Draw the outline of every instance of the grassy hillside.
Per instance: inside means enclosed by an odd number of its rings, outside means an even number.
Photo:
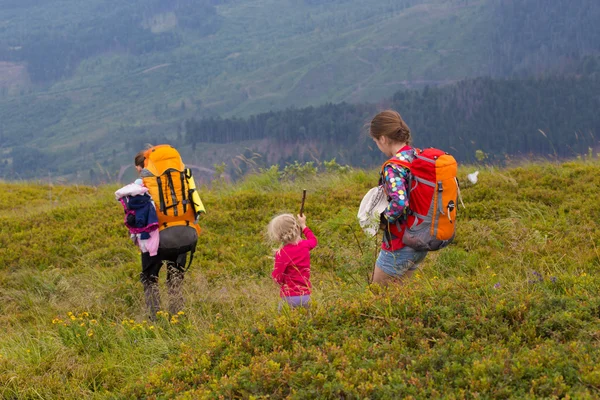
[[[114,187],[56,186],[0,183],[0,320],[4,329],[0,339],[0,397],[11,399],[38,398],[256,398],[436,398],[596,398],[600,389],[600,298],[600,233],[596,222],[600,215],[595,199],[600,185],[600,164],[596,159],[557,163],[542,162],[504,169],[480,166],[480,182],[474,186],[463,185],[462,192],[466,208],[460,210],[457,240],[449,248],[429,255],[410,285],[383,290],[367,284],[379,242],[364,237],[354,217],[362,194],[376,182],[376,171],[331,172],[312,175],[310,168],[288,170],[289,181],[273,168],[233,186],[217,181],[201,191],[207,208],[200,245],[185,284],[187,306],[180,316],[161,315],[154,324],[145,319],[137,253],[125,234],[120,206],[113,198]],[[270,247],[262,237],[267,222],[275,213],[298,210],[301,188],[308,188],[306,210],[309,224],[321,242],[312,254],[314,301],[313,310],[276,313],[278,291],[270,279]],[[459,174],[462,182],[477,167],[463,167]]]

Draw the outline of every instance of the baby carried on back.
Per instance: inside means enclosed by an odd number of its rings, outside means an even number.
[[[151,256],[156,255],[159,247],[159,241],[158,220],[155,208],[151,197],[148,193],[148,188],[136,183],[125,185],[114,193],[116,198],[123,206],[125,214],[124,222],[129,230],[131,239],[140,249],[142,253],[149,252]]]

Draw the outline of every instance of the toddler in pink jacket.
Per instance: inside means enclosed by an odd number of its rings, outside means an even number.
[[[280,287],[280,295],[282,303],[286,303],[291,307],[307,307],[310,300],[311,289],[310,274],[310,251],[317,246],[317,239],[313,233],[306,225],[306,215],[300,215],[295,217],[291,214],[281,214],[272,219],[268,226],[268,234],[271,240],[283,244],[275,253],[274,266],[272,277]],[[306,239],[301,239],[303,233]]]

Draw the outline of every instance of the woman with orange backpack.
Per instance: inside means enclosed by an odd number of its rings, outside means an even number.
[[[176,314],[184,307],[183,284],[184,274],[191,264],[200,230],[198,219],[201,213],[206,212],[197,192],[190,170],[185,167],[177,150],[169,145],[159,145],[140,152],[135,156],[134,163],[142,181],[153,201],[158,219],[159,231],[158,253],[152,256],[148,251],[141,254],[142,269],[140,279],[144,287],[145,301],[151,319],[155,318],[157,312],[161,309],[158,282],[158,276],[162,265],[166,263],[167,273],[167,286],[169,297],[169,314]],[[187,252],[190,252],[190,260],[186,268]]]
[[[391,281],[395,280],[402,282],[411,277],[418,266],[425,258],[427,251],[418,251],[403,244],[403,236],[406,229],[406,212],[408,208],[409,168],[400,165],[404,163],[410,164],[416,156],[415,149],[411,147],[411,131],[398,112],[391,110],[386,110],[377,114],[372,120],[370,124],[369,134],[376,144],[380,151],[390,158],[382,167],[379,184],[383,186],[389,202],[381,216],[381,227],[384,231],[382,244],[373,273],[372,282],[385,286]]]

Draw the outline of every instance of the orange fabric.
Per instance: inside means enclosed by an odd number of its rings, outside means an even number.
[[[162,230],[169,226],[186,225],[193,226],[197,231],[199,235],[201,231],[199,224],[195,223],[195,214],[192,205],[188,204],[185,214],[181,202],[175,207],[166,209],[166,214],[161,211],[160,209],[158,181],[156,177],[144,177],[143,181],[155,203],[159,226],[159,230]],[[166,177],[162,179],[162,185],[163,197],[165,200],[165,206],[169,207],[172,205],[169,186]],[[181,193],[181,182],[173,176],[173,187],[176,193]],[[174,210],[177,210],[177,216],[173,215],[175,214]]]
[[[458,196],[455,178],[457,171],[457,166],[454,158],[446,155],[442,155],[436,161],[436,182],[441,181],[444,189],[442,193],[442,204],[448,204],[452,201],[455,202],[455,206],[449,214],[450,220],[447,215],[440,215],[438,222],[436,237],[441,240],[446,240],[454,236],[457,207],[456,203]],[[438,211],[437,196],[435,196],[435,207],[434,216]],[[443,212],[448,213],[447,209]],[[433,226],[432,233],[433,235]]]
[[[438,228],[436,237],[441,240],[446,240],[452,237],[454,233],[455,229],[454,225],[456,220],[456,204],[454,208],[449,214],[450,219],[448,219],[448,215],[441,215],[438,221]],[[447,204],[451,201],[456,202],[456,198],[457,194],[456,191],[448,190],[444,189],[442,197],[442,204]],[[448,187],[452,188],[453,183],[455,186],[455,182],[448,182],[444,187],[444,188]],[[447,209],[443,212],[448,213]]]
[[[437,194],[438,186],[436,182],[436,185],[434,189],[433,202],[433,207],[432,222],[430,228],[430,236],[435,237],[437,236],[435,230],[435,223],[434,223],[436,219],[438,211],[438,198]]]
[[[147,150],[144,154],[145,157],[144,168],[155,176],[143,177],[144,185],[148,188],[150,196],[154,199],[159,225],[159,231],[171,226],[184,225],[193,226],[200,235],[201,229],[199,224],[195,223],[195,214],[191,199],[184,212],[182,200],[182,195],[184,192],[187,200],[188,192],[187,181],[184,180],[184,186],[182,189],[181,174],[185,168],[180,156],[176,149],[169,145],[158,145]],[[160,196],[162,190],[165,209],[161,211]],[[173,206],[172,191],[178,202],[176,206]],[[172,188],[169,184],[167,175],[171,174]],[[161,181],[160,190],[159,189],[159,177]]]
[[[146,169],[156,176],[161,176],[167,169],[174,169],[178,171],[184,171],[185,166],[177,150],[171,146],[166,144],[155,146],[149,149],[144,153],[145,159],[144,165]]]

